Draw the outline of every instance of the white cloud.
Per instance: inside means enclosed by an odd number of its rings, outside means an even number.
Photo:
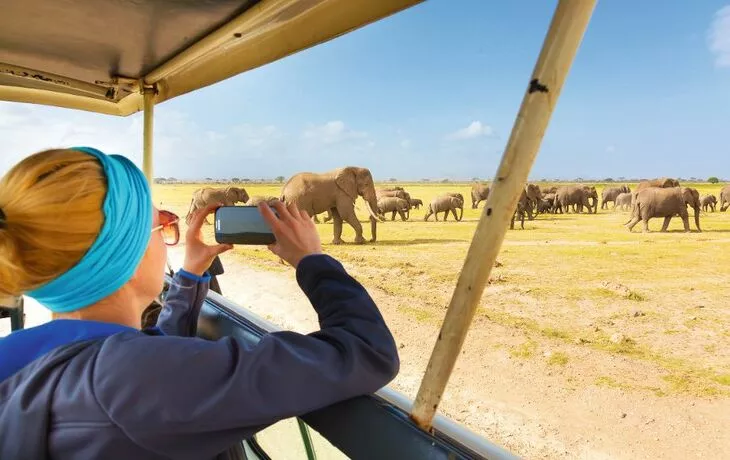
[[[337,144],[346,141],[356,139],[362,139],[367,137],[367,133],[353,130],[347,127],[343,121],[338,120],[334,121],[330,121],[322,125],[311,125],[306,128],[303,133],[303,137],[316,143],[327,145]]]
[[[730,67],[730,5],[727,5],[716,12],[708,33],[708,45],[710,50],[715,56],[715,65],[718,67]]]
[[[474,121],[466,127],[455,132],[449,135],[448,138],[458,140],[472,139],[480,137],[490,136],[493,135],[493,130],[491,126],[484,124],[480,121]]]
[[[615,146],[611,145],[610,145],[606,147],[605,150],[606,153],[612,153],[616,151]]]
[[[400,146],[404,149],[408,149],[411,147],[412,143],[410,139],[405,139],[401,141]]]

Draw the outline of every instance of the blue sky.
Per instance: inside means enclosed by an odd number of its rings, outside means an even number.
[[[345,165],[369,166],[377,179],[464,178],[493,176],[551,17],[556,1],[429,0],[424,4],[320,46],[159,106],[156,115],[156,175],[168,177],[273,177],[303,171],[322,171]],[[578,178],[730,175],[730,4],[725,1],[600,0],[556,109],[532,173],[531,178]],[[0,133],[6,153],[0,161],[3,172],[23,155],[51,146],[89,144],[139,160],[141,156],[141,117],[116,118],[50,108],[0,102]]]

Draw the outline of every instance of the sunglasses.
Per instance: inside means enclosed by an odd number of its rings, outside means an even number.
[[[160,230],[162,231],[163,241],[168,246],[175,246],[179,241],[180,232],[179,227],[179,217],[175,214],[171,212],[163,210],[159,210],[159,216],[160,224],[150,230],[153,232]]]

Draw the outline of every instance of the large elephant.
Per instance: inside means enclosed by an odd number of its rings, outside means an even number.
[[[695,212],[695,223],[698,231],[701,231],[699,218],[700,214],[700,207],[699,194],[696,189],[684,187],[661,188],[657,187],[649,187],[636,193],[632,205],[631,219],[625,224],[630,232],[639,221],[643,221],[643,232],[649,232],[648,222],[651,217],[664,217],[664,222],[661,231],[665,233],[672,217],[678,215],[682,218],[685,232],[690,232],[687,206],[692,206]]]
[[[249,199],[249,195],[244,188],[236,187],[227,187],[225,188],[203,188],[195,190],[193,193],[189,209],[185,221],[189,223],[193,213],[198,210],[213,204],[220,203],[226,206],[233,206],[238,202],[246,203]],[[204,222],[208,223],[207,218]]]
[[[403,221],[409,220],[410,203],[404,199],[396,197],[382,197],[377,201],[378,209],[380,214],[392,213],[391,220],[394,220],[397,212]]]
[[[730,208],[730,185],[726,185],[721,189],[720,196],[720,211],[724,212],[725,211],[729,208]]]
[[[311,217],[329,210],[334,218],[333,231],[334,235],[333,244],[339,244],[343,242],[341,238],[343,221],[348,222],[356,232],[355,243],[361,244],[365,242],[362,227],[356,215],[354,205],[358,195],[364,199],[370,216],[372,239],[373,243],[377,238],[377,221],[385,218],[376,214],[377,202],[374,184],[371,173],[367,168],[350,166],[320,174],[305,172],[294,175],[285,184],[282,189],[281,198],[287,205],[294,203],[299,209],[305,210]]]
[[[616,207],[620,207],[624,211],[630,210],[632,201],[632,193],[622,193],[617,196],[615,200],[613,209],[616,209]]]
[[[700,201],[701,201],[702,210],[706,212],[707,212],[709,208],[714,213],[716,209],[717,199],[714,195],[710,194],[711,195],[706,195],[702,197]]]
[[[463,207],[464,201],[465,203],[464,197],[461,193],[455,192],[451,192],[444,194],[447,196],[453,197],[459,199],[462,204],[459,209],[461,210],[460,215],[457,220],[457,221],[461,221],[463,217]]]
[[[488,197],[490,189],[488,185],[480,183],[474,183],[471,188],[472,209],[476,209],[481,201],[486,201]]]
[[[463,218],[463,200],[453,196],[443,195],[433,199],[429,205],[427,213],[424,218],[424,221],[427,221],[431,215],[435,216],[436,221],[438,221],[438,212],[444,212],[444,221],[446,221],[450,212],[452,212],[457,221],[462,220],[457,215],[456,209],[461,209]]]
[[[567,213],[574,204],[577,208],[577,212],[582,212],[584,206],[588,208],[588,212],[597,213],[598,205],[598,197],[597,192],[594,186],[589,186],[571,185],[567,186],[559,187],[556,193],[555,204],[554,209],[556,213],[558,211]],[[593,199],[593,204],[589,201]]]
[[[538,204],[542,198],[542,192],[539,186],[535,184],[527,184],[524,189],[525,195],[527,199],[525,206],[524,212],[526,212],[529,220],[533,220],[535,213],[532,211],[536,211]]]
[[[603,189],[602,194],[602,198],[601,209],[608,209],[608,203],[613,201],[615,209],[616,203],[616,199],[620,194],[625,193],[631,193],[630,187],[625,185],[618,187],[607,187]]]

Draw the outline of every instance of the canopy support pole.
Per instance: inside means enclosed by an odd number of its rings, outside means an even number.
[[[521,192],[524,188],[552,113],[595,6],[597,0],[560,0],[556,9],[527,89],[487,200],[476,229],[412,410],[411,417],[422,429],[430,430],[431,424],[481,298]]]
[[[143,93],[143,171],[150,185],[153,183],[153,142],[154,108],[154,99],[157,92],[155,85],[151,86],[143,86]]]

